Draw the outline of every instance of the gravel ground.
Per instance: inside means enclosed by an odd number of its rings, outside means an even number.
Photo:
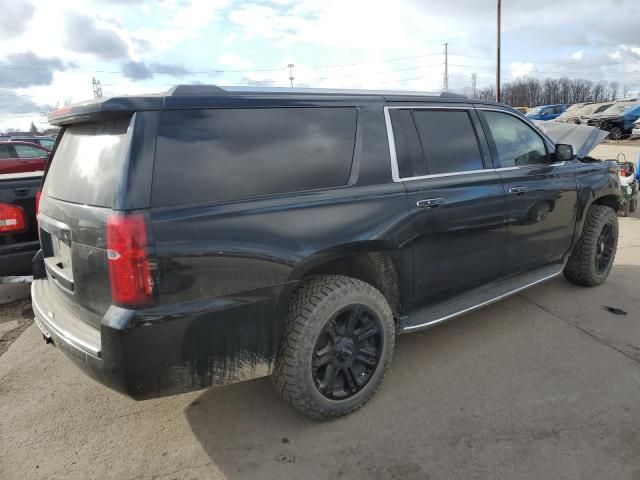
[[[365,408],[346,418],[322,424],[299,416],[279,400],[266,379],[156,400],[136,402],[100,386],[82,374],[56,349],[44,343],[36,327],[29,325],[28,301],[12,301],[0,308],[0,335],[20,336],[0,358],[0,479],[49,479],[290,479],[550,479],[639,480],[640,476],[640,216],[621,218],[621,239],[615,267],[606,285],[593,289],[577,287],[560,278],[436,328],[399,338],[395,357],[382,388]],[[0,287],[0,298],[6,295],[6,287]]]

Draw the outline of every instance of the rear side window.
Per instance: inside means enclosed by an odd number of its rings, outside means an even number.
[[[113,207],[116,189],[123,178],[126,155],[129,143],[127,134],[130,118],[106,122],[82,124],[69,127],[65,130],[51,163],[45,180],[44,191],[45,195],[65,201],[103,207]]]
[[[468,112],[463,110],[424,110],[416,109],[413,113],[420,140],[424,151],[429,169],[429,174],[438,174],[462,172],[480,170],[484,168],[477,137]]]
[[[0,145],[0,159],[8,159],[13,157],[13,151],[11,147],[7,145]]]
[[[355,140],[356,120],[356,108],[269,108],[265,109],[224,109],[169,111],[162,112],[158,135],[153,182],[152,205],[157,206],[213,201],[224,201],[263,195],[319,189],[346,185],[350,175]]]

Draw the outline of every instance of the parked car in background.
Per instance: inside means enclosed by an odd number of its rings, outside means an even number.
[[[565,104],[557,104],[555,105],[551,105],[535,107],[528,110],[526,114],[527,117],[532,120],[541,120],[545,121],[552,120],[558,117],[567,110]]]
[[[605,102],[601,103],[594,103],[588,104],[578,109],[566,112],[554,121],[577,124],[586,123],[586,120],[592,115],[604,112],[615,104],[615,102]]]
[[[631,134],[632,138],[640,138],[640,119],[639,119],[634,122]]]
[[[47,149],[47,150],[51,150],[52,147],[55,141],[55,139],[51,137],[47,136],[21,136],[17,137],[10,137],[9,141],[12,142],[20,141],[21,142],[27,142],[37,144]]]
[[[13,141],[9,142],[0,142],[0,174],[18,173],[27,172],[43,171],[49,154],[49,150],[39,145],[20,141]]]
[[[42,180],[42,172],[31,172],[0,175],[0,277],[9,276],[21,276],[32,275],[32,259],[40,248],[36,216],[36,200]]]
[[[617,140],[631,134],[634,124],[640,117],[640,103],[636,102],[620,102],[615,104],[602,113],[590,117],[588,121],[588,125],[610,132],[609,138]]]
[[[51,124],[65,127],[45,175],[38,216],[42,253],[35,257],[32,299],[36,322],[46,337],[96,380],[140,400],[270,375],[279,394],[299,411],[316,418],[332,418],[355,411],[375,393],[392,358],[396,334],[428,328],[562,274],[577,285],[592,286],[604,283],[612,267],[618,238],[619,179],[615,162],[583,160],[578,142],[555,142],[519,113],[504,105],[447,95],[437,97],[408,92],[355,91],[193,86],[179,86],[163,95],[96,99],[49,115]]]

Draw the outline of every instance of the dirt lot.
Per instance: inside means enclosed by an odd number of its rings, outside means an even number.
[[[608,283],[595,289],[579,288],[560,278],[432,330],[400,337],[392,366],[378,395],[361,411],[343,419],[321,424],[299,416],[278,399],[266,379],[158,400],[135,402],[99,386],[73,367],[58,350],[44,344],[36,326],[30,326],[0,358],[0,477],[4,479],[193,479],[200,478],[255,479],[349,478],[410,479],[640,479],[640,265],[640,217],[621,218],[621,242],[616,264]],[[16,301],[0,307],[0,338],[12,329],[1,330],[9,322],[21,330],[28,325],[28,301]]]

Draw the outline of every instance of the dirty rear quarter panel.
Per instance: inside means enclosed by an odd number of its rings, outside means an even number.
[[[341,188],[224,204],[152,209],[151,213],[158,265],[160,315],[152,321],[159,323],[171,319],[171,310],[196,309],[189,317],[190,325],[179,326],[182,320],[167,328],[189,329],[176,332],[177,338],[184,338],[181,352],[176,353],[192,371],[188,374],[215,380],[219,376],[243,377],[242,371],[247,369],[257,371],[256,363],[262,363],[263,376],[269,371],[276,351],[282,322],[281,301],[304,273],[319,263],[355,252],[371,250],[389,250],[397,253],[403,241],[407,211],[403,185],[394,183],[385,185]]]

